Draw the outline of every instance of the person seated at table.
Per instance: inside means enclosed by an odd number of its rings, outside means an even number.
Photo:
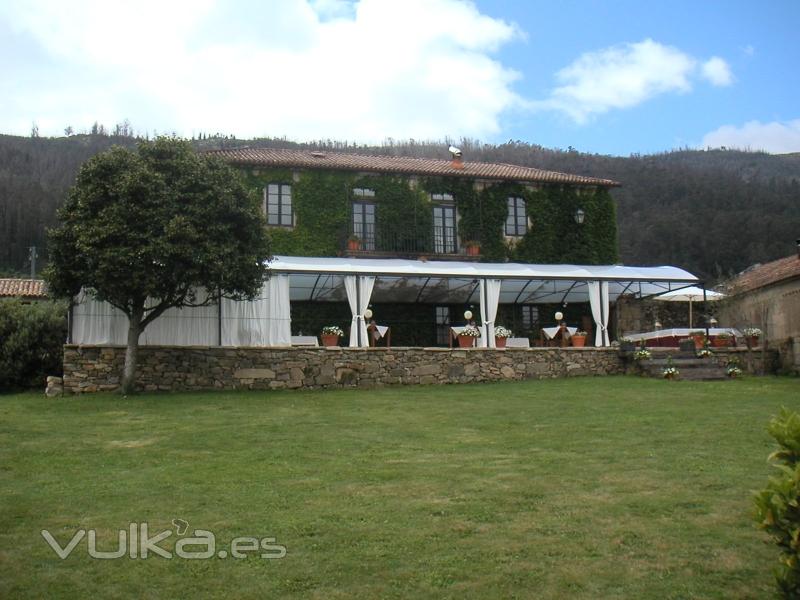
[[[377,323],[373,318],[368,322],[367,328],[370,334],[370,345],[374,347],[382,337],[377,327]]]

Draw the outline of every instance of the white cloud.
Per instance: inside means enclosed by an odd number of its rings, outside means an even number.
[[[52,81],[46,95],[37,87],[14,83],[14,99],[0,110],[0,127],[16,126],[37,121],[43,133],[59,133],[65,125],[86,126],[87,113],[110,124],[128,117],[136,127],[188,134],[198,130],[234,133],[238,136],[281,135],[302,139],[324,137],[377,142],[387,136],[429,138],[448,135],[480,137],[497,133],[501,113],[523,103],[511,87],[519,75],[494,59],[491,53],[521,35],[514,25],[481,14],[473,3],[459,0],[405,0],[401,3],[367,0],[348,3],[337,0],[270,0],[233,6],[224,0],[109,2],[105,0],[30,0],[0,6],[0,18],[17,32],[35,40],[64,74],[73,74],[80,83]],[[43,125],[52,123],[56,129],[46,131]]]
[[[727,86],[732,84],[734,79],[730,67],[726,61],[716,56],[703,63],[702,68],[702,76],[715,86]]]
[[[686,93],[692,90],[692,79],[697,73],[699,63],[696,59],[674,47],[663,45],[648,38],[641,42],[625,44],[583,54],[571,64],[558,72],[555,76],[561,85],[552,91],[549,98],[531,103],[534,109],[547,109],[562,112],[579,124],[585,123],[593,116],[606,113],[612,110],[630,108],[664,93]],[[725,77],[732,78],[729,68],[723,60],[715,57],[703,65],[702,72],[717,85],[721,85]]]
[[[756,121],[750,121],[739,127],[731,125],[725,125],[705,135],[702,142],[703,147],[717,148],[721,147],[741,149],[760,150],[777,154],[781,153],[800,152],[800,119],[790,120],[791,121],[763,123]]]

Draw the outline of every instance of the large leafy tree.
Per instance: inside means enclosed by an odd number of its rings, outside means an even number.
[[[83,287],[97,299],[107,302],[125,313],[130,321],[121,392],[133,392],[139,338],[144,329],[170,307],[201,306],[222,296],[237,299],[252,299],[259,291],[266,274],[269,244],[258,196],[243,183],[237,171],[211,155],[196,153],[187,141],[171,138],[140,143],[135,150],[115,147],[85,162],[59,214],[60,226],[48,232],[50,264],[46,273],[50,291],[57,296],[72,297]],[[199,288],[208,293],[197,294]]]

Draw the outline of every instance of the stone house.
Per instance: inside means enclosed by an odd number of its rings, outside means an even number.
[[[718,307],[719,320],[737,328],[754,327],[761,329],[767,346],[780,352],[782,370],[800,372],[800,240],[798,240],[798,253],[767,263],[751,267],[726,283],[726,290],[729,295]]]
[[[212,153],[241,169],[248,182],[260,192],[275,255],[328,257],[399,258],[444,261],[515,262],[533,264],[562,264],[605,265],[618,263],[615,205],[609,190],[619,185],[616,181],[507,164],[474,162],[458,157],[451,160],[385,156],[370,156],[332,152],[262,148],[223,149]],[[458,321],[466,306],[441,301],[394,304],[379,307],[382,314],[391,313],[397,324],[395,343],[411,346],[447,345],[450,325]],[[500,308],[502,322],[521,334],[536,338],[544,319],[539,314],[564,310],[567,321],[585,329],[593,328],[588,303],[563,307],[528,304]],[[318,331],[323,325],[350,317],[346,303],[292,303],[294,333]]]

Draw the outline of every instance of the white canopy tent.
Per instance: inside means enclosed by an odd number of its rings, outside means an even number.
[[[265,285],[260,298],[252,302],[236,302],[223,299],[221,304],[170,311],[152,323],[142,336],[143,344],[274,346],[290,344],[290,301],[337,301],[349,303],[352,315],[350,346],[368,346],[368,339],[363,314],[370,302],[480,304],[483,327],[482,346],[494,346],[494,321],[499,304],[547,304],[589,302],[596,325],[596,345],[610,345],[607,329],[610,304],[623,294],[650,296],[686,287],[699,281],[694,275],[675,267],[653,267],[549,265],[384,259],[276,256],[270,263],[271,278]],[[122,344],[125,338],[126,318],[110,307],[83,297],[78,299],[73,315],[72,342],[86,344]]]

